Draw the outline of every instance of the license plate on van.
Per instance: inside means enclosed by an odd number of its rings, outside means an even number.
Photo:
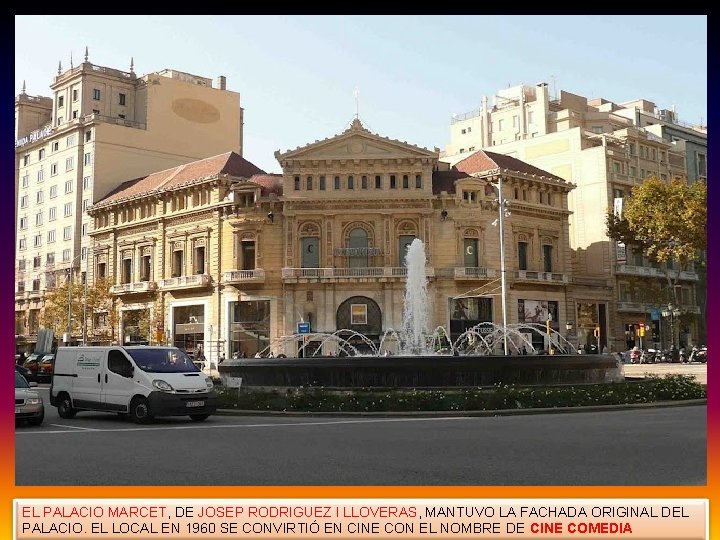
[[[186,402],[186,407],[200,407],[204,406],[204,401],[200,400],[202,401],[190,401]]]

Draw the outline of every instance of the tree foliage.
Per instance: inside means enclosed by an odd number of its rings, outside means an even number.
[[[657,262],[666,263],[671,260],[678,262],[682,268],[687,268],[688,263],[699,260],[706,248],[707,192],[705,183],[699,182],[688,184],[684,181],[676,180],[668,184],[654,178],[650,178],[632,189],[630,197],[625,200],[622,215],[618,216],[610,209],[607,215],[607,231],[610,238],[641,249],[646,253],[649,259]]]

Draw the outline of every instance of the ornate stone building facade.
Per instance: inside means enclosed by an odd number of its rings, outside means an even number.
[[[424,242],[431,313],[428,331],[442,325],[453,338],[479,321],[501,323],[499,231],[495,181],[502,176],[511,214],[504,226],[508,322],[550,322],[556,330],[565,329],[566,321],[574,322],[574,307],[570,302],[571,278],[567,203],[572,184],[511,157],[482,151],[452,168],[439,164],[437,152],[371,133],[356,119],[342,134],[275,155],[284,170],[282,176],[266,175],[235,154],[222,155],[127,183],[89,210],[96,223],[94,269],[115,275],[119,310],[153,310],[155,332],[147,340],[173,343],[192,351],[203,350],[210,361],[236,354],[251,356],[260,351],[294,355],[303,344],[307,355],[322,347],[323,354],[336,353],[335,345],[314,336],[306,344],[295,336],[300,322],[308,325],[312,333],[330,333],[343,329],[361,333],[377,344],[388,329],[400,329],[407,272],[403,255],[415,237]],[[121,322],[121,337],[128,339]]]

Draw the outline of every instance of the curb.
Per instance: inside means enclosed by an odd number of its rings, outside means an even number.
[[[411,411],[349,412],[273,411],[251,410],[221,409],[216,410],[216,415],[233,416],[272,416],[295,417],[381,417],[406,417],[410,418],[433,417],[487,417],[502,416],[596,412],[622,410],[677,407],[707,405],[707,399],[693,399],[695,400],[667,401],[648,403],[609,405],[598,405],[574,407],[511,409],[467,411]]]

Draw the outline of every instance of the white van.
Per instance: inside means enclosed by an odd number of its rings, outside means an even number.
[[[59,416],[66,419],[71,418],[80,410],[104,411],[128,414],[136,423],[147,423],[155,416],[188,415],[195,421],[203,421],[216,411],[217,397],[212,380],[199,370],[185,353],[174,347],[138,346],[111,346],[107,347],[60,347],[57,351],[50,393],[50,403],[57,408]]]

